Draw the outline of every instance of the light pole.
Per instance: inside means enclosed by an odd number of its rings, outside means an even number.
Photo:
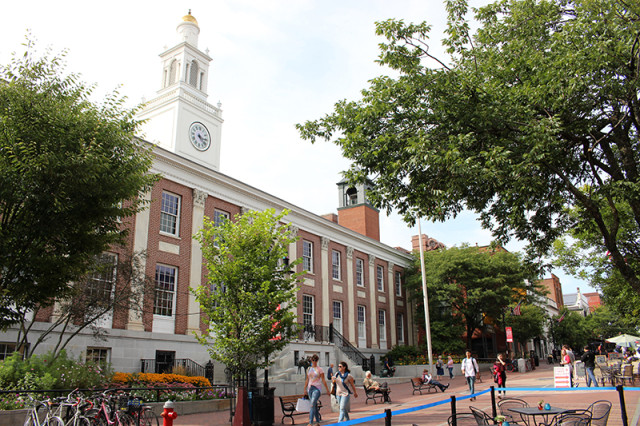
[[[422,285],[424,300],[425,329],[426,333],[427,346],[430,374],[433,374],[432,350],[430,326],[429,308],[428,301],[424,255],[424,249],[422,235],[420,218],[418,216],[418,232],[420,251],[419,249],[420,257],[420,265],[422,281]]]

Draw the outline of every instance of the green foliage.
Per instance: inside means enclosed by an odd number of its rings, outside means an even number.
[[[272,208],[262,212],[251,211],[235,217],[233,221],[227,220],[217,227],[210,219],[205,219],[204,228],[194,237],[201,243],[207,269],[207,285],[199,287],[195,292],[196,298],[208,320],[208,330],[204,335],[196,337],[200,343],[207,347],[212,357],[224,363],[234,375],[268,366],[270,354],[285,347],[297,331],[295,308],[298,278],[301,274],[291,273],[292,267],[300,263],[300,258],[285,267],[281,261],[288,256],[288,246],[297,239],[287,226],[280,222],[288,211],[277,214]]]
[[[396,345],[389,351],[385,355],[388,359],[392,360],[396,364],[405,364],[407,360],[412,360],[423,354],[418,348],[414,346],[404,345]]]
[[[480,328],[486,323],[502,318],[504,311],[508,306],[522,299],[529,289],[529,297],[533,297],[537,289],[532,286],[526,287],[526,280],[533,282],[530,269],[520,260],[519,256],[502,250],[482,249],[464,246],[425,252],[425,266],[430,312],[433,351],[438,352],[460,352],[460,345],[452,342],[459,340],[466,328],[467,336],[467,348],[471,348],[471,337],[475,329]],[[406,275],[406,282],[417,303],[416,319],[419,325],[424,326],[423,299],[419,259],[416,254],[414,266]]]
[[[614,323],[619,323],[618,328],[640,327],[640,294],[622,276],[607,253],[607,249],[599,232],[592,222],[584,220],[585,215],[582,209],[577,206],[567,210],[567,214],[575,224],[567,233],[566,237],[558,239],[553,245],[554,264],[561,267],[570,274],[589,282],[591,286],[600,289],[603,302],[614,315]],[[627,252],[640,252],[639,248],[630,246],[639,243],[640,237],[628,204],[618,203],[615,210],[616,214],[603,202],[601,209],[605,214],[604,219],[609,223],[616,222],[621,244],[627,244]]]
[[[69,291],[69,283],[83,276],[93,258],[112,244],[123,241],[126,231],[121,222],[144,207],[142,194],[150,188],[157,177],[148,174],[152,160],[151,151],[141,146],[133,137],[138,123],[134,118],[135,111],[123,108],[124,99],[115,92],[98,105],[90,100],[93,88],[82,83],[76,74],[63,75],[64,64],[61,56],[49,57],[50,52],[38,57],[32,42],[28,41],[24,55],[14,55],[12,63],[0,67],[0,218],[0,330],[18,321],[25,311],[53,303],[52,295],[63,298]]]
[[[507,325],[512,327],[514,339],[522,345],[524,346],[529,340],[542,336],[544,331],[544,326],[548,319],[543,309],[536,305],[526,304],[521,304],[520,309],[522,315],[507,315],[505,321]]]
[[[68,358],[66,352],[62,351],[58,356],[54,358],[52,352],[45,355],[35,355],[25,360],[22,359],[22,355],[16,352],[0,362],[0,389],[30,390],[65,389],[99,387],[108,383],[112,375],[109,367],[104,366],[89,362],[85,362],[80,359]]]
[[[377,23],[377,32],[388,40],[382,44],[378,63],[392,69],[398,77],[375,77],[358,101],[339,101],[330,115],[297,126],[302,137],[313,142],[319,138],[333,141],[353,164],[345,176],[353,182],[375,181],[368,198],[383,210],[397,209],[410,224],[418,217],[443,221],[467,209],[479,214],[483,224],[503,244],[512,238],[529,241],[528,252],[532,259],[547,253],[555,240],[577,224],[589,223],[611,255],[611,263],[636,292],[640,292],[640,157],[639,153],[640,69],[638,65],[638,35],[640,31],[640,3],[617,0],[502,0],[475,11],[478,30],[472,34],[467,18],[467,0],[448,0],[447,58],[435,58],[429,48],[429,25],[390,20]],[[584,216],[578,221],[567,214],[565,206],[578,207]],[[626,220],[632,232],[620,233],[620,223]]]
[[[556,347],[566,344],[575,349],[583,348],[589,342],[591,333],[587,328],[585,317],[575,312],[566,310],[566,308],[562,308],[558,315],[549,319],[549,330]],[[557,321],[562,318],[562,321]]]
[[[591,340],[604,340],[622,334],[629,334],[633,335],[637,334],[638,319],[637,316],[627,315],[620,315],[612,310],[608,305],[597,307],[590,315],[585,318],[585,324],[586,328],[589,332],[589,336]]]

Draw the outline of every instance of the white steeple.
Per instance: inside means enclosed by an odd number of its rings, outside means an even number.
[[[208,54],[198,49],[198,39],[200,28],[190,9],[176,27],[177,44],[161,53],[162,71],[161,86],[157,93],[157,97],[148,102],[138,117],[148,121],[142,126],[143,138],[173,152],[219,171],[220,154],[221,126],[223,122],[221,108],[208,103],[208,72],[211,59]]]
[[[200,30],[197,21],[191,14],[191,10],[189,10],[188,14],[183,17],[181,22],[177,25],[177,43],[185,42],[197,48],[198,46],[198,37]]]

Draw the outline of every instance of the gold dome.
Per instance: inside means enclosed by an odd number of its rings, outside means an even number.
[[[191,22],[198,26],[198,23],[196,19],[191,14],[191,10],[189,10],[188,14],[182,17],[182,20],[186,22]]]

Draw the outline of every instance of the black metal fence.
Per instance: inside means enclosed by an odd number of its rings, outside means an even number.
[[[161,362],[155,359],[141,359],[141,363],[140,372],[145,373],[170,373],[175,368],[183,368],[187,376],[207,376],[205,367],[190,359],[174,359],[169,362]]]

